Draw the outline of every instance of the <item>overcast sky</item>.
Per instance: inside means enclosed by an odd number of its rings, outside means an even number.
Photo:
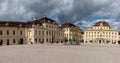
[[[83,27],[91,28],[96,21],[102,19],[102,20],[106,20],[110,25],[112,28],[116,28],[120,30],[120,25],[119,27],[120,21],[120,0],[0,0],[0,20],[4,20],[18,21],[31,21],[35,18],[42,18],[42,16],[46,16],[57,21],[57,23],[61,24],[69,21],[70,22],[75,24],[79,26],[83,29],[85,28]]]

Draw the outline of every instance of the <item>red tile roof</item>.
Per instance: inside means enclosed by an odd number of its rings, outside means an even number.
[[[102,22],[103,26],[109,26],[109,24],[107,22],[103,21],[98,21],[100,22],[96,22],[94,26],[100,26]]]
[[[26,23],[24,22],[10,21],[0,21],[0,27],[25,27],[26,25]]]
[[[0,27],[21,27],[19,26],[23,27],[27,26],[25,27],[31,27],[34,23],[36,25],[37,24],[42,25],[42,23],[49,23],[58,25],[55,21],[49,18],[45,17],[42,17],[44,18],[34,20],[29,22],[25,22],[11,21],[0,21]]]
[[[61,25],[61,28],[68,28],[68,27],[72,28],[76,27],[77,28],[81,31],[81,29],[77,26],[71,23],[65,23]]]
[[[59,25],[55,22],[56,21],[49,18],[45,17],[44,17],[40,19],[36,19],[32,21],[35,23],[49,23]]]

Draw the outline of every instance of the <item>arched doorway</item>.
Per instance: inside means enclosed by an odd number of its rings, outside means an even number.
[[[106,43],[105,39],[101,38],[98,38],[94,40],[96,44],[97,43],[102,44],[102,43]]]
[[[101,40],[99,40],[99,43],[101,43]]]
[[[20,44],[24,44],[24,42],[23,38],[20,38],[19,43]]]
[[[98,43],[101,44],[101,43],[105,43],[105,40],[103,39],[98,39]]]

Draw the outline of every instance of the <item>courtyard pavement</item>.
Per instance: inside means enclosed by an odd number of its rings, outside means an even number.
[[[47,44],[49,45],[43,45],[40,44],[36,45],[16,45],[4,46],[0,46],[0,63],[120,63],[120,45],[99,45],[91,44],[93,45],[88,44],[76,45],[53,45]]]

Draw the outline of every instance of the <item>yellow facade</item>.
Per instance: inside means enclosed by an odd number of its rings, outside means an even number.
[[[56,22],[46,17],[42,17],[44,18],[38,20],[34,20],[30,22],[25,22],[27,23],[23,22],[10,22],[4,21],[2,22],[1,20],[0,25],[0,45],[6,45],[21,44],[31,44],[46,43],[63,43],[64,41],[64,34],[62,30]]]
[[[88,29],[84,31],[84,36],[83,40],[84,38],[84,43],[99,43],[112,44],[117,44],[118,42],[119,37],[119,33],[118,30],[112,29],[110,29],[110,27],[108,23],[104,21],[100,21],[100,22],[95,24],[93,28],[94,29]]]
[[[44,23],[43,26],[33,25],[32,28],[28,28],[27,31],[28,29],[28,35],[27,33],[28,37],[27,35],[28,39],[28,42],[31,43],[47,43],[56,42],[60,42],[64,39],[61,39],[64,37],[60,37],[64,34],[63,33],[61,30],[59,30],[58,26],[52,24],[46,23]],[[44,26],[45,26],[45,27],[44,28]]]
[[[64,37],[62,29],[56,24],[57,23],[53,21],[53,22],[49,19],[45,17],[43,18],[45,18],[45,22],[41,23],[43,24],[38,23],[36,24],[32,24],[32,26],[26,29],[27,31],[27,38],[28,44],[44,43],[63,43],[64,41]]]
[[[1,20],[0,25],[0,45],[6,45],[21,44],[37,44],[41,43],[39,44],[48,43],[64,43],[66,39],[70,40],[74,40],[75,41],[80,42],[81,38],[82,40],[81,36],[81,32],[80,28],[76,26],[72,24],[70,24],[74,26],[66,27],[59,26],[54,20],[53,20],[46,17],[44,17],[40,19],[36,19],[30,22],[10,22],[4,21],[2,22]]]
[[[80,28],[74,25],[75,24],[68,23],[64,23],[62,26],[64,33],[65,41],[73,41],[80,42],[82,40],[81,35],[82,37],[81,32]]]

